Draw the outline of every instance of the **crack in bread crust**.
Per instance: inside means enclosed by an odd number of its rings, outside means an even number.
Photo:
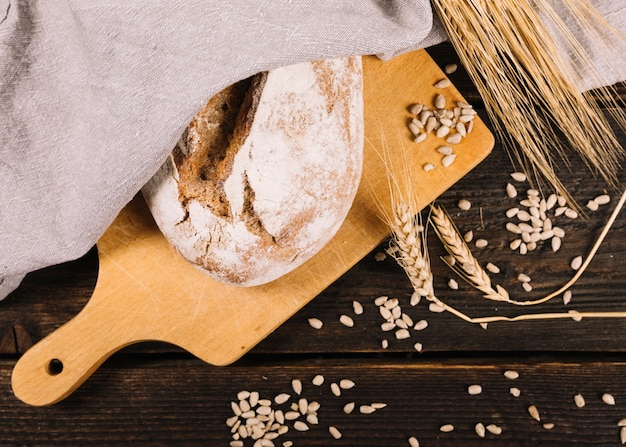
[[[234,159],[236,155],[249,133],[260,98],[267,74],[261,73],[232,85],[215,94],[190,123],[183,137],[184,150],[178,145],[171,153],[179,175],[179,199],[184,209],[188,209],[188,203],[192,200],[196,200],[209,208],[215,215],[232,222],[232,213],[227,195],[224,189],[224,183],[230,176]]]

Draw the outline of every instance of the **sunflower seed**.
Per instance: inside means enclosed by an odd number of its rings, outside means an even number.
[[[475,426],[475,431],[478,436],[482,438],[486,437],[485,436],[485,428],[484,424],[480,423],[477,423]]]
[[[486,265],[486,269],[490,272],[496,274],[501,272],[500,268],[494,264],[490,262],[489,261]]]
[[[306,416],[306,420],[309,424],[314,425],[320,424],[319,423],[318,416],[314,413],[308,413]]]
[[[449,146],[447,146],[443,145],[445,146],[440,146],[437,150],[437,152],[443,155],[449,155],[453,153],[453,149]]]
[[[334,439],[339,439],[342,437],[342,433],[335,427],[330,425],[328,429],[330,434]]]
[[[433,302],[429,304],[429,311],[433,312],[434,313],[440,313],[445,311],[445,308],[440,305],[436,303]]]
[[[551,247],[554,253],[560,249],[561,245],[561,238],[557,236],[555,231],[555,236],[552,237],[551,242]]]
[[[423,124],[418,120],[414,120],[408,124],[409,129],[415,138],[422,134]],[[416,124],[419,123],[421,124]]]
[[[573,320],[577,322],[582,321],[582,316],[579,312],[574,310],[571,310],[567,313],[571,316],[572,320]]]
[[[456,64],[448,64],[444,66],[444,72],[447,74],[451,74],[457,71],[458,65]]]
[[[386,300],[383,305],[386,309],[390,309],[390,310],[395,308],[398,307],[399,303],[399,300],[396,298],[392,298]]]
[[[584,407],[586,403],[584,397],[583,398],[582,394],[579,393],[575,395],[574,396],[574,401],[575,405],[579,408],[583,408]]]
[[[508,218],[512,218],[515,217],[520,210],[516,207],[515,207],[508,209],[505,213]]]
[[[510,183],[507,183],[506,187],[506,191],[509,198],[513,198],[517,197],[517,191],[515,187]]]
[[[596,204],[600,205],[604,205],[610,203],[610,196],[606,194],[605,194],[597,196],[595,199],[593,199]]]
[[[614,396],[608,393],[604,393],[602,396],[602,400],[605,404],[610,405],[615,405],[615,400]]]
[[[530,282],[531,280],[530,276],[527,275],[523,273],[519,273],[517,277],[518,281],[523,282]]]
[[[446,432],[451,432],[454,430],[454,426],[451,424],[445,424],[440,427],[440,431],[443,432],[448,433]]]
[[[463,235],[463,239],[468,243],[472,241],[473,237],[473,231],[470,230]]]
[[[408,442],[410,447],[418,447],[420,446],[419,442],[416,437],[411,436],[411,437],[408,438]]]
[[[484,239],[477,239],[475,242],[475,246],[478,248],[484,248],[488,246],[488,241]]]
[[[331,392],[337,397],[339,397],[341,394],[341,390],[338,384],[334,382],[330,385]]]
[[[279,394],[274,397],[274,401],[275,403],[280,405],[285,403],[289,400],[290,396],[290,395],[286,393],[282,393],[280,394]]]
[[[410,332],[406,329],[400,329],[396,331],[395,334],[396,339],[401,340],[410,338]]]
[[[518,397],[521,395],[521,391],[520,389],[515,387],[511,387],[509,390],[509,391],[512,396],[517,398]]]
[[[352,327],[354,326],[354,322],[352,318],[350,316],[346,315],[341,315],[339,320],[341,323],[342,324],[347,327]]]
[[[364,310],[362,304],[358,301],[354,300],[352,304],[353,304],[353,310],[356,315],[362,315]]]
[[[449,127],[445,125],[441,125],[437,130],[436,132],[436,136],[439,138],[443,138],[447,136],[450,132],[450,127]]]
[[[519,220],[526,222],[530,220],[531,218],[530,214],[527,211],[523,210],[519,210],[516,216]]]
[[[462,138],[461,134],[457,133],[450,135],[444,140],[448,143],[453,144],[458,144],[461,142]]]
[[[426,120],[425,125],[425,129],[427,133],[431,132],[435,129],[438,124],[438,123],[437,119],[433,116],[431,116]]]
[[[470,201],[466,199],[460,199],[457,204],[459,208],[460,209],[466,211],[470,209],[472,205]]]
[[[386,296],[380,296],[376,298],[375,297],[374,304],[377,306],[382,306],[388,299],[388,297]]]
[[[381,330],[385,332],[388,332],[396,328],[396,324],[393,322],[385,322],[381,324]]]
[[[425,320],[421,320],[417,322],[413,328],[414,330],[419,331],[426,329],[428,326],[428,322]]]
[[[626,444],[626,427],[622,427],[620,430],[620,440],[621,444]]]
[[[242,415],[243,411],[241,410],[240,405],[236,402],[231,402],[231,408],[233,412],[236,416],[238,416]]]
[[[302,391],[302,382],[298,379],[293,379],[291,385],[292,383],[292,388],[294,392],[298,395],[300,395]]]
[[[308,321],[310,326],[315,329],[321,329],[323,325],[323,322],[317,318],[309,318]]]
[[[346,404],[345,404],[343,408],[344,413],[347,414],[351,414],[355,407],[355,403],[354,402],[350,402]]]
[[[300,398],[298,401],[298,411],[303,415],[307,413],[308,407],[308,402],[306,398]]]
[[[420,103],[416,103],[416,104],[411,105],[408,110],[412,115],[419,115],[423,109],[424,105]]]
[[[506,226],[505,226],[507,231],[508,231],[515,234],[520,234],[523,232],[522,231],[519,226],[512,222],[507,222]]]
[[[502,428],[495,424],[490,424],[486,426],[487,431],[488,431],[493,434],[498,435],[500,435],[502,432]]]
[[[482,386],[477,384],[473,384],[475,385],[470,385],[468,388],[468,394],[473,395],[478,395],[482,393]]]
[[[290,421],[298,419],[301,415],[298,411],[289,411],[284,414],[285,419]]]
[[[414,344],[413,348],[418,352],[422,352],[423,348],[423,347],[422,343],[418,342]]]
[[[504,372],[504,377],[511,380],[515,380],[515,379],[519,378],[519,373],[516,371],[512,370],[508,370]]]
[[[355,386],[355,382],[349,379],[342,379],[339,383],[340,388],[345,389],[345,390],[353,388]]]
[[[427,134],[425,133],[421,133],[414,138],[414,142],[419,144],[420,143],[426,140],[427,136]]]
[[[563,304],[566,305],[570,303],[572,297],[572,293],[571,290],[566,290],[563,295]]]
[[[434,99],[434,104],[436,108],[440,109],[444,109],[446,105],[446,100],[444,96],[440,94],[437,94]]]
[[[427,163],[425,164],[424,164],[422,169],[426,172],[427,172],[431,171],[435,169],[435,165],[431,163]]]
[[[586,205],[587,208],[592,211],[596,211],[600,208],[599,207],[598,203],[593,200],[589,200]]]
[[[523,182],[527,180],[527,179],[526,175],[522,172],[515,172],[510,174],[510,175],[515,181],[519,182]]]
[[[435,88],[445,88],[450,86],[451,85],[451,81],[449,79],[445,78],[436,82],[434,85]]]
[[[530,416],[534,419],[538,421],[540,421],[540,415],[538,410],[536,406],[534,405],[530,405],[528,408],[528,412]]]
[[[360,413],[365,414],[371,414],[375,412],[377,410],[370,405],[361,405],[359,408]]]
[[[577,257],[573,258],[570,265],[573,270],[579,270],[582,265],[583,260],[582,257],[583,256],[575,256]]]
[[[455,279],[451,278],[448,282],[448,286],[449,288],[454,290],[458,290],[459,286],[457,281]]]
[[[442,160],[442,164],[444,167],[448,167],[454,162],[456,158],[456,154],[452,153],[454,154],[451,154],[444,156]]]
[[[295,422],[293,426],[295,430],[303,432],[304,431],[308,431],[309,429],[308,425],[304,422],[299,420]]]
[[[323,375],[319,374],[312,379],[312,384],[316,386],[320,386],[323,384],[325,379]]]

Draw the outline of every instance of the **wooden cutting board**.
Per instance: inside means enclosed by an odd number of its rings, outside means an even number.
[[[389,191],[382,154],[385,148],[392,159],[402,159],[417,180],[414,187],[422,204],[427,205],[467,173],[489,154],[494,144],[493,136],[480,120],[476,118],[473,132],[455,147],[456,161],[447,168],[441,166],[442,155],[434,150],[444,142],[433,135],[420,144],[414,143],[407,128],[410,115],[407,109],[413,103],[431,104],[436,93],[443,93],[450,104],[463,99],[455,88],[437,89],[432,85],[445,76],[424,50],[406,54],[385,62],[373,57],[364,57],[365,153],[362,181],[353,206],[345,222],[331,242],[311,260],[289,274],[267,285],[248,288],[233,287],[219,283],[199,272],[179,256],[160,233],[141,198],[135,198],[120,214],[98,242],[99,274],[93,295],[85,307],[77,316],[32,347],[16,364],[11,378],[15,395],[26,403],[39,406],[56,403],[74,391],[112,354],[130,344],[143,341],[163,341],[177,345],[212,365],[227,365],[238,359],[381,243],[390,233],[383,222],[377,201],[389,208]],[[421,167],[431,161],[437,168],[426,173]]]

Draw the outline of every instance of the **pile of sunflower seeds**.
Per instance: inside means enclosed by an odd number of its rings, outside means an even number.
[[[458,101],[449,109],[445,95],[439,93],[434,96],[432,106],[419,103],[414,104],[409,107],[409,112],[413,117],[408,125],[416,143],[424,142],[429,134],[435,134],[437,138],[443,139],[446,144],[439,147],[437,151],[443,156],[441,160],[442,166],[447,167],[453,163],[457,156],[452,147],[460,143],[473,130],[474,118],[477,113],[471,105],[463,101]],[[434,84],[437,89],[443,89],[449,87],[452,83],[445,77]],[[422,167],[426,172],[435,169],[434,163],[427,163]]]
[[[230,403],[233,415],[226,420],[226,424],[230,429],[232,437],[229,447],[244,447],[247,439],[253,442],[252,447],[290,447],[294,445],[292,441],[288,440],[276,445],[276,439],[288,433],[291,429],[301,432],[307,431],[319,424],[318,412],[321,407],[320,402],[308,399],[302,395],[304,387],[302,381],[294,378],[291,383],[291,391],[279,393],[271,399],[261,397],[258,391],[243,390],[237,393],[237,399]],[[356,385],[353,380],[345,378],[338,381],[330,383],[330,390],[335,397],[342,396],[343,392],[353,389]],[[386,403],[379,402],[359,404],[359,413],[367,415],[386,407]],[[329,435],[335,439],[340,439],[343,435],[337,427],[331,425],[327,427]],[[318,374],[311,380],[311,384],[316,387],[321,387],[325,382],[324,375]],[[352,401],[344,405],[344,413],[351,414],[356,406],[356,402]]]

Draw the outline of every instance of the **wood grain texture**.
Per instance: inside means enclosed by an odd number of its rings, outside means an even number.
[[[408,446],[407,437],[414,434],[424,446],[573,446],[620,446],[618,421],[626,416],[626,324],[623,320],[543,321],[490,324],[486,330],[446,314],[431,313],[423,302],[412,308],[407,305],[411,285],[393,260],[376,261],[374,256],[388,245],[383,242],[237,362],[227,367],[212,367],[169,344],[147,343],[127,347],[104,363],[80,389],[63,401],[51,407],[35,408],[21,403],[10,390],[10,374],[19,356],[9,344],[0,359],[0,440],[3,445],[227,445],[231,434],[224,421],[231,415],[230,402],[242,388],[270,394],[288,390],[291,378],[309,379],[321,371],[329,381],[349,377],[357,383],[353,394],[343,396],[361,402],[383,400],[390,405],[371,416],[345,415],[326,386],[317,396],[322,404],[319,427],[304,433],[291,432],[296,446]],[[557,255],[545,248],[525,257],[509,251],[504,211],[512,204],[503,191],[513,166],[499,142],[486,160],[439,198],[460,228],[488,238],[490,246],[475,253],[481,261],[494,261],[504,272],[493,277],[518,297],[526,297],[515,278],[521,270],[531,275],[534,289],[528,296],[536,297],[559,286],[571,276],[570,259],[587,251],[611,210],[611,204],[585,219],[563,222],[568,232]],[[35,343],[77,314],[92,294],[99,263],[94,250],[78,261],[29,274],[23,285],[0,305],[0,334],[20,324]],[[623,260],[626,255],[626,223],[621,215],[589,268],[572,289],[574,297],[567,307],[556,299],[535,311],[592,310],[618,311],[626,308],[626,278]],[[415,319],[427,319],[429,327],[405,340],[389,339],[389,349],[381,349],[381,319],[372,303],[380,295],[397,296]],[[435,288],[440,298],[475,316],[493,313],[496,307],[462,282],[456,292],[446,286],[451,273],[437,258],[444,250],[430,233],[429,244],[434,264]],[[562,171],[562,178],[582,203],[607,188],[574,158],[570,170]],[[477,422],[502,424],[503,435],[478,438],[472,429]],[[448,44],[428,50],[441,67],[456,58]],[[461,69],[451,77],[466,99],[476,95]],[[526,407],[534,403],[545,421],[556,423],[549,431],[528,416]],[[345,433],[340,441],[331,440],[325,427],[333,423]],[[356,325],[347,329],[337,321],[343,312],[354,316]],[[509,368],[521,372],[515,384],[503,379],[502,372]],[[465,388],[474,382],[483,385],[483,394],[469,397]],[[312,315],[325,321],[322,330],[313,330],[306,321]],[[473,206],[467,213],[455,207],[459,198],[471,199]],[[361,301],[366,311],[358,318],[352,314],[352,300]],[[583,409],[575,408],[572,396],[580,391],[587,402]],[[616,406],[603,405],[600,396],[607,391],[616,397]],[[452,433],[440,434],[438,427],[449,422],[457,427]],[[517,400],[510,396],[509,386],[518,386],[522,394]],[[497,306],[499,312],[517,312],[513,306]],[[424,344],[421,355],[412,348],[417,340]],[[626,145],[626,134],[619,132],[619,140]],[[609,191],[615,202],[620,191]]]

